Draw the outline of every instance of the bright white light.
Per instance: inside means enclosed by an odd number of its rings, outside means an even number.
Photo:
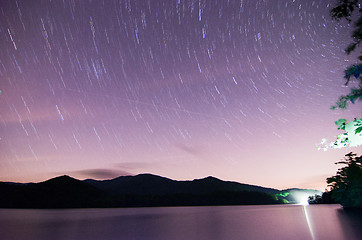
[[[308,193],[300,192],[295,192],[297,193],[292,193],[294,194],[296,199],[298,203],[298,204],[302,205],[306,206],[304,205],[309,205],[308,200],[310,195]]]
[[[300,204],[306,206],[304,205],[309,205],[308,199],[308,195],[307,198],[302,199],[300,202]]]

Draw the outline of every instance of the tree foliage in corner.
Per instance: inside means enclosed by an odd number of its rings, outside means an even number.
[[[352,21],[352,15],[355,10],[359,8],[358,12],[359,16],[355,22],[353,22],[354,28],[351,35],[352,41],[345,50],[346,53],[349,54],[357,49],[360,45],[362,37],[362,8],[360,7],[359,0],[339,0],[338,4],[333,8],[330,12],[332,19],[337,20],[346,19],[350,24]],[[332,108],[333,109],[339,108],[344,109],[347,107],[349,101],[353,103],[362,100],[362,79],[361,75],[362,69],[362,64],[358,63],[347,67],[344,72],[345,74],[344,78],[347,80],[345,84],[346,86],[350,82],[352,75],[358,82],[358,88],[352,88],[349,94],[344,96],[341,96],[337,102]],[[362,54],[358,58],[359,61],[362,61]]]
[[[349,207],[362,208],[362,155],[358,157],[355,153],[349,152],[351,153],[346,154],[344,160],[336,163],[337,164],[342,164],[346,165],[338,170],[336,175],[331,177],[327,179],[328,186],[331,187],[331,191],[330,191],[332,198],[338,202],[345,207]]]
[[[351,18],[353,13],[356,8],[359,8],[359,12],[361,15],[362,11],[362,10],[359,5],[359,0],[339,0],[337,6],[332,9],[331,8],[330,14],[333,20],[340,20],[344,18],[350,23],[353,22]],[[360,16],[354,24],[355,28],[352,33],[352,37],[353,41],[345,50],[347,54],[349,54],[356,49],[359,45],[361,40],[362,28],[362,16]],[[359,60],[362,61],[362,56],[359,56]]]
[[[344,133],[338,135],[336,141],[328,144],[326,139],[322,139],[321,145],[317,148],[319,149],[328,150],[329,148],[333,148],[333,149],[337,148],[350,147],[356,147],[362,145],[362,119],[355,118],[353,121],[349,122],[348,123],[346,119],[340,119],[334,123],[338,126],[338,129],[344,131]]]
[[[359,15],[357,20],[353,23],[354,27],[351,37],[352,41],[345,50],[348,55],[359,47],[360,47],[362,36],[362,8],[360,7],[359,0],[339,0],[338,3],[330,12],[331,17],[336,20],[346,19],[350,24],[352,21],[352,14],[357,8]],[[330,148],[338,148],[362,145],[362,119],[355,118],[353,122],[349,122],[345,119],[339,119],[336,123],[339,130],[343,130],[345,132],[339,135],[338,135],[336,141],[328,144],[325,138],[321,143],[323,149],[326,150]],[[346,109],[349,102],[354,103],[358,101],[362,101],[362,65],[359,61],[359,63],[347,67],[344,72],[346,81],[345,85],[348,85],[352,78],[358,81],[358,88],[350,88],[350,93],[346,95],[342,95],[331,109],[333,110],[337,108]],[[362,62],[362,54],[357,59]]]
[[[345,207],[353,207],[362,208],[362,155],[358,157],[353,152],[346,154],[344,160],[336,163],[346,165],[338,170],[336,175],[326,179],[331,191],[327,191],[321,196],[310,197],[309,202],[314,203],[331,203],[334,201],[338,202]],[[354,29],[352,35],[353,42],[344,50],[348,55],[359,46],[362,38],[362,10],[358,0],[339,0],[338,5],[331,10],[330,13],[332,18],[338,20],[345,18],[348,22],[352,22],[352,14],[356,8],[359,8],[359,16],[357,20],[354,24]],[[345,119],[340,119],[335,122],[339,129],[345,132],[337,136],[337,140],[333,143],[327,144],[325,139],[321,140],[325,151],[329,148],[337,148],[362,145],[362,119],[355,118],[353,122],[349,122]],[[347,80],[345,85],[348,85],[353,76],[358,82],[358,88],[352,88],[349,94],[345,96],[341,96],[335,105],[331,109],[339,108],[343,109],[347,108],[349,102],[355,103],[362,100],[362,64],[360,63],[347,67],[344,73]],[[360,55],[357,60],[362,61],[362,56]]]

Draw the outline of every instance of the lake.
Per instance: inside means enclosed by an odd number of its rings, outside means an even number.
[[[361,216],[355,212],[344,211],[339,205],[265,205],[263,206],[227,206],[205,207],[170,207],[148,208],[80,209],[52,210],[0,209],[0,240],[55,240],[60,239],[73,240],[90,240],[95,239],[104,240],[115,239],[120,240],[124,239],[169,240],[232,240],[249,239],[256,240],[261,239],[266,240],[273,239],[278,240],[289,239],[311,240],[322,239],[331,240],[335,239],[362,240],[362,223]]]

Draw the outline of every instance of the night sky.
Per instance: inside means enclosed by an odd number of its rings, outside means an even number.
[[[351,105],[348,110],[329,110],[339,96],[350,91],[344,86],[343,69],[358,60],[355,56],[347,56],[343,50],[351,41],[350,34],[352,27],[345,21],[337,22],[330,19],[329,11],[336,1],[313,0],[199,0],[108,0],[100,1],[71,0],[29,1],[1,0],[0,8],[0,181],[35,182],[65,174],[78,178],[108,179],[123,175],[151,173],[179,180],[201,178],[211,175],[222,179],[277,188],[300,187],[322,189],[326,187],[325,178],[335,174],[337,167],[334,163],[351,151],[361,154],[360,148],[318,151],[317,146],[323,137],[332,141],[339,132],[333,122],[340,118],[351,120],[360,115],[361,105]]]

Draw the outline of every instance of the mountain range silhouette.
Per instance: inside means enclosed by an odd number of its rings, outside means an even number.
[[[82,181],[65,175],[53,178],[43,182],[37,183],[22,183],[0,182],[0,208],[95,208],[118,207],[147,207],[170,206],[199,206],[222,205],[240,205],[271,204],[296,203],[297,199],[293,198],[293,193],[306,192],[311,195],[318,194],[320,191],[312,190],[298,189],[280,190],[228,181],[224,181],[211,176],[201,179],[197,179],[190,181],[178,181],[156,175],[148,174],[141,174],[134,176],[123,176],[108,180],[101,180],[87,179]]]

